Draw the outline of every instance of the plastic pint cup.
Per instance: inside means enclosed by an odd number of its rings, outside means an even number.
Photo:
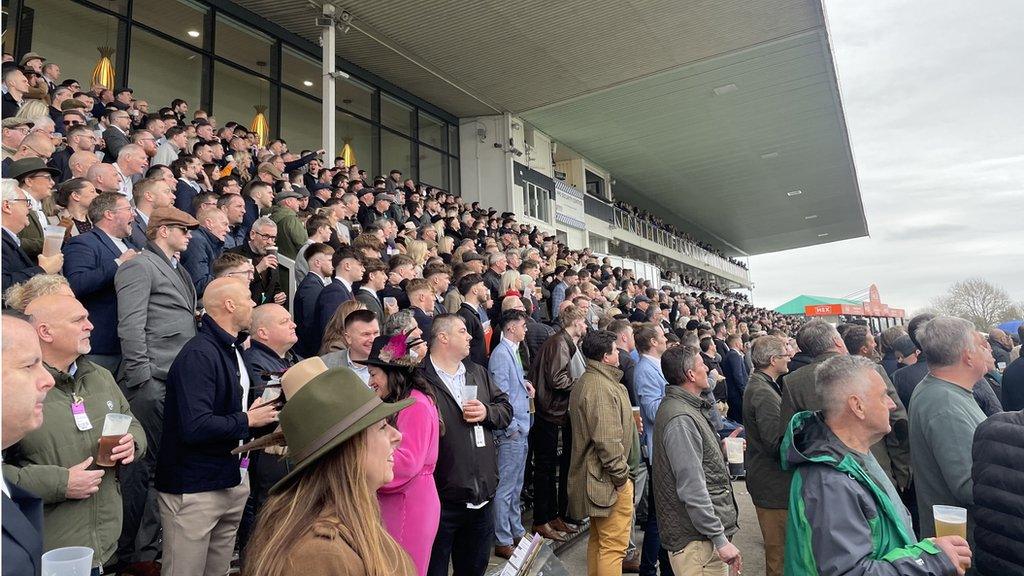
[[[724,439],[725,444],[727,461],[730,475],[735,476],[743,475],[745,473],[744,458],[744,439],[732,437],[728,437]]]
[[[106,467],[111,467],[116,464],[111,458],[113,449],[127,432],[133,419],[131,416],[117,413],[108,413],[105,418],[96,461],[97,466]]]
[[[641,414],[640,407],[634,406],[631,409],[633,418],[638,431],[642,428],[642,418]]]
[[[463,404],[471,400],[476,400],[477,398],[478,386],[474,385],[464,385],[462,389],[462,396]]]
[[[50,551],[43,554],[41,560],[41,576],[90,576],[92,567],[93,548],[76,546],[59,548]]]
[[[47,256],[52,256],[60,252],[66,231],[64,227],[60,226],[48,225],[44,227],[44,240],[42,250],[42,255]]]
[[[933,505],[933,514],[935,526],[935,532],[937,537],[948,536],[959,536],[965,539],[967,538],[967,511],[965,508],[941,505]]]

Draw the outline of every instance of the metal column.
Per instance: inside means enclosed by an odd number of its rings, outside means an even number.
[[[317,22],[323,22],[321,35],[322,57],[322,147],[325,152],[324,163],[328,166],[333,166],[335,154],[336,133],[335,116],[336,109],[335,98],[335,84],[336,74],[335,70],[336,46],[335,6],[331,4],[323,4],[323,18]]]

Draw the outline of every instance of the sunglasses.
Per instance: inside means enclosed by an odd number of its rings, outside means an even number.
[[[62,122],[64,126],[72,126],[81,125],[85,123],[79,120],[65,120]]]

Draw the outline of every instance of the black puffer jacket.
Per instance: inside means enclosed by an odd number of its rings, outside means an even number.
[[[990,417],[976,428],[973,447],[973,479],[974,563],[980,575],[987,576],[1024,575],[1024,500],[1020,497],[1024,492],[1024,411],[999,413]]]

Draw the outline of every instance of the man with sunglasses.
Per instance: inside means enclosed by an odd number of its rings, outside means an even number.
[[[139,254],[119,266],[114,276],[117,299],[117,334],[120,340],[122,360],[118,378],[133,413],[146,431],[148,452],[140,462],[123,470],[122,479],[125,512],[118,552],[119,562],[129,564],[155,560],[144,556],[144,550],[154,550],[159,538],[159,510],[146,504],[151,475],[160,451],[167,375],[173,360],[181,349],[196,333],[195,316],[197,300],[194,284],[189,274],[179,262],[177,255],[187,250],[191,237],[191,231],[200,224],[189,214],[170,206],[154,209],[150,215],[146,234],[148,242]]]
[[[51,196],[54,188],[54,181],[58,174],[56,170],[47,166],[42,158],[25,158],[11,162],[8,175],[18,181],[18,186],[27,193],[30,203],[31,210],[28,224],[20,233],[21,247],[31,259],[35,259],[40,255],[43,245],[43,227],[51,223],[43,210],[42,201]]]

